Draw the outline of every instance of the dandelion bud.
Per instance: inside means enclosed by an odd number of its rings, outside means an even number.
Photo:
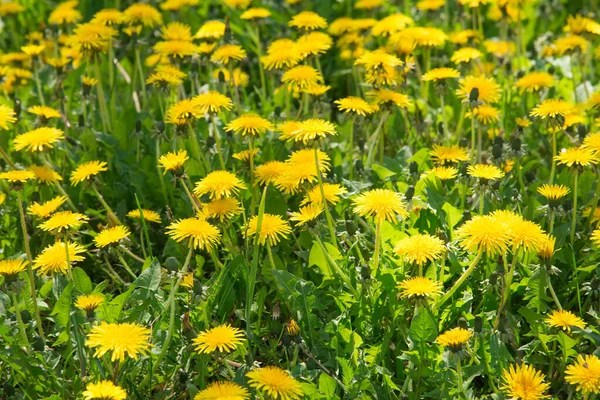
[[[291,319],[286,326],[286,333],[290,336],[294,337],[300,334],[300,328],[298,324],[293,320],[295,319]]]
[[[354,223],[350,220],[346,220],[345,224],[346,232],[351,236],[355,235],[357,231],[357,229]]]
[[[481,333],[483,329],[483,320],[480,316],[476,316],[474,320],[474,331],[477,333]]]
[[[571,199],[565,199],[563,203],[563,209],[568,212],[569,211],[572,209],[573,204]]]
[[[513,140],[511,142],[511,149],[515,152],[517,152],[521,150],[521,146],[522,144],[520,139],[518,138],[513,138]]]
[[[495,190],[499,190],[500,185],[500,181],[496,180],[495,180],[492,185],[492,189]]]
[[[493,144],[496,145],[496,144],[502,146],[504,142],[502,136],[495,136],[493,140]]]
[[[555,72],[555,67],[551,65],[548,69],[548,73],[551,75],[553,75]]]
[[[19,117],[22,109],[21,107],[21,103],[20,99],[16,98],[15,97],[13,110],[14,112],[16,117]]]
[[[206,146],[209,147],[209,148],[214,146],[216,142],[214,137],[213,136],[209,136],[206,141]]]
[[[138,119],[137,119],[135,123],[135,130],[138,134],[139,133],[142,131],[142,121]]]
[[[528,183],[530,183],[534,181],[535,179],[535,173],[534,175],[533,171],[530,170],[526,172],[525,177]]]
[[[469,98],[469,102],[474,103],[475,103],[478,101],[479,97],[479,89],[475,87],[470,91]]]
[[[37,336],[35,336],[33,340],[32,347],[36,352],[41,352],[44,350],[45,344],[41,337]]]
[[[179,266],[179,261],[174,257],[168,257],[166,261],[165,262],[165,268],[170,272],[176,272],[179,270],[180,264]]]
[[[465,138],[461,138],[459,142],[459,146],[464,148],[468,147],[468,140]]]
[[[410,185],[407,189],[405,193],[405,196],[407,200],[411,200],[413,198],[415,191],[415,187],[412,185]]]
[[[414,161],[409,164],[409,172],[412,174],[417,174],[418,172],[418,164]]]
[[[577,127],[577,134],[580,140],[583,141],[586,137],[588,133],[587,128],[584,124],[578,124]]]
[[[463,176],[468,176],[468,168],[470,164],[469,163],[465,163],[461,166],[460,170],[460,174]]]
[[[165,123],[162,121],[158,121],[160,122],[157,122],[155,127],[156,129],[159,133],[163,133],[165,129]]]
[[[219,83],[223,84],[224,83],[226,82],[225,75],[223,71],[219,71],[218,75],[218,79]]]
[[[492,148],[492,154],[495,159],[501,159],[503,154],[503,149],[502,145],[496,144],[494,144]]]
[[[81,128],[85,127],[85,120],[83,114],[80,114],[78,117],[78,126]]]
[[[361,276],[363,280],[367,280],[371,278],[371,272],[370,268],[368,264],[365,264],[361,269]]]
[[[463,213],[462,221],[465,222],[467,222],[471,220],[472,218],[472,216],[469,210],[465,210]]]
[[[439,122],[437,126],[438,133],[439,135],[443,135],[444,133],[444,127],[443,122]]]
[[[281,114],[282,108],[281,110],[281,106],[276,106],[273,112],[275,118],[279,118]]]
[[[31,321],[31,315],[29,311],[27,310],[22,310],[21,313],[21,317],[24,323],[27,324]]]
[[[201,296],[203,292],[203,288],[201,283],[195,279],[193,289],[195,295],[200,296]]]

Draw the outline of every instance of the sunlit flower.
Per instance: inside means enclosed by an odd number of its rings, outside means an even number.
[[[457,145],[445,146],[433,145],[433,148],[430,152],[431,158],[438,164],[453,163],[457,163],[463,161],[468,161],[469,157],[466,149]]]
[[[46,218],[55,212],[67,199],[63,196],[57,196],[52,199],[41,204],[34,202],[28,208],[28,214],[37,216],[41,218]]]
[[[261,7],[256,7],[258,8],[251,8],[247,10],[243,13],[241,14],[240,18],[247,20],[250,20],[264,18],[271,16],[271,12],[270,11],[266,9]]]
[[[585,322],[579,317],[569,311],[563,310],[553,310],[548,316],[545,321],[548,325],[559,328],[570,333],[572,327],[576,327],[581,329],[585,329]]]
[[[295,130],[291,133],[291,137],[287,140],[293,140],[296,142],[302,142],[307,145],[309,142],[317,139],[324,138],[328,135],[338,135],[334,124],[326,120],[313,118],[302,121],[297,124]]]
[[[474,48],[470,47],[465,47],[455,51],[451,58],[451,61],[458,65],[458,64],[463,63],[467,63],[473,60],[481,58],[484,55],[480,51]]]
[[[210,91],[199,95],[193,98],[193,102],[197,105],[201,114],[209,113],[210,114],[215,114],[225,110],[232,110],[233,104],[230,98],[218,92],[214,91]]]
[[[597,164],[600,160],[600,155],[588,148],[580,147],[576,147],[563,150],[559,155],[555,156],[555,160],[561,165],[566,165],[569,167],[577,166],[575,167],[583,167]]]
[[[237,61],[241,60],[245,58],[247,54],[245,50],[241,46],[232,44],[226,44],[217,48],[214,52],[211,57],[211,61],[221,64],[227,64],[231,61],[235,60]]]
[[[137,219],[139,220],[143,216],[145,222],[149,222],[160,223],[161,221],[160,215],[154,211],[153,210],[143,209],[141,215],[139,209],[136,209],[129,212],[128,212],[127,216],[131,218]]]
[[[297,90],[301,90],[310,86],[319,84],[324,81],[319,71],[312,67],[307,65],[301,65],[292,68],[286,71],[281,78],[282,82],[290,85],[292,89]]]
[[[146,84],[151,84],[158,88],[162,88],[164,89],[177,86],[183,83],[183,80],[179,77],[169,73],[165,72],[158,71],[151,74],[146,80]]]
[[[9,2],[0,3],[0,16],[5,17],[23,12],[24,10],[25,12],[25,7],[19,3],[15,1],[7,1]]]
[[[30,113],[38,116],[44,121],[48,120],[52,118],[60,118],[61,116],[59,111],[47,106],[41,106],[37,106],[29,107],[27,111]]]
[[[3,104],[0,104],[0,128],[7,130],[9,129],[9,124],[13,124],[16,120],[15,113],[13,109]]]
[[[423,265],[428,261],[432,261],[439,259],[445,251],[445,246],[443,240],[428,234],[419,234],[407,237],[399,241],[394,248],[394,252],[406,262],[418,265]]]
[[[43,231],[58,232],[67,231],[71,229],[77,229],[90,218],[83,214],[70,211],[60,211],[62,212],[57,212],[52,215],[43,223],[39,226]]]
[[[5,277],[12,276],[16,275],[25,270],[27,265],[23,259],[4,259],[0,261],[0,275]]]
[[[564,117],[574,111],[574,107],[572,104],[565,101],[561,99],[549,99],[545,100],[533,109],[530,113],[531,116],[538,117],[544,119],[551,118]]]
[[[314,12],[308,11],[304,11],[295,15],[288,23],[289,26],[308,31],[311,30],[326,28],[327,26],[327,21],[322,17]]]
[[[229,132],[233,131],[238,134],[256,136],[263,134],[268,130],[273,130],[274,128],[271,122],[255,114],[250,113],[244,114],[230,122],[224,129]]]
[[[194,400],[244,400],[250,398],[250,394],[247,389],[233,382],[213,382],[204,389],[199,392],[194,398]]]
[[[203,212],[206,217],[210,217],[219,219],[222,223],[225,219],[229,219],[236,215],[240,214],[243,210],[240,205],[240,203],[236,198],[225,197],[227,198],[217,199],[213,200],[209,203],[204,204],[204,208]]]
[[[10,170],[12,171],[0,172],[0,180],[6,180],[12,183],[23,183],[31,179],[36,178],[33,172],[29,170]]]
[[[321,185],[316,186],[309,190],[306,194],[305,198],[302,200],[301,205],[305,205],[310,203],[314,203],[321,204],[323,201],[323,194],[327,202],[333,205],[337,204],[340,199],[340,196],[347,193],[346,188],[339,184],[323,183],[321,192]]]
[[[124,10],[125,21],[131,25],[141,24],[147,27],[153,27],[162,23],[162,16],[160,12],[150,5],[145,3],[138,2],[133,4]]]
[[[128,228],[120,225],[102,230],[94,239],[94,242],[98,248],[102,248],[119,242],[129,236],[130,232]]]
[[[458,169],[453,167],[440,166],[436,166],[426,173],[426,176],[434,176],[443,181],[453,179],[458,175]]]
[[[510,237],[506,229],[499,229],[500,222],[496,217],[488,215],[474,217],[456,230],[456,237],[460,240],[462,247],[470,251],[475,252],[482,250],[491,255],[502,254],[506,251]]]
[[[62,181],[63,179],[58,173],[49,167],[43,166],[32,165],[29,169],[35,174],[35,178],[44,183],[51,182]]]
[[[432,27],[409,27],[395,34],[396,36],[403,37],[408,37],[413,38],[416,42],[418,46],[425,47],[436,47],[441,46],[445,43],[448,38],[448,36],[440,29]],[[391,43],[394,41],[394,37],[390,38]]]
[[[406,108],[413,104],[408,96],[404,94],[388,89],[379,89],[379,90],[368,92],[367,95],[373,97],[375,104],[380,105],[384,105],[388,106],[395,105],[401,108]]]
[[[33,262],[33,268],[39,269],[41,274],[58,273],[66,273],[72,264],[84,260],[84,256],[80,255],[86,251],[81,245],[72,242],[68,242],[68,246],[65,248],[65,242],[57,242],[47,247],[37,256]],[[68,263],[67,260],[67,248],[69,254]]]
[[[395,13],[383,18],[376,23],[373,27],[371,32],[373,36],[388,36],[398,32],[404,29],[408,26],[414,23],[413,19],[401,13]]]
[[[514,251],[520,248],[527,252],[532,251],[539,251],[546,240],[545,233],[539,225],[531,221],[526,220],[522,218],[506,219],[497,218],[506,226],[509,239]],[[492,215],[497,215],[495,211]]]
[[[200,332],[197,337],[193,341],[194,349],[199,353],[209,354],[218,351],[222,353],[228,353],[236,349],[244,340],[244,333],[239,329],[228,324],[223,325]]]
[[[13,142],[16,151],[25,150],[31,152],[40,152],[49,148],[53,148],[55,143],[56,143],[60,140],[64,139],[64,132],[59,129],[51,127],[42,127],[17,136]]]
[[[515,84],[516,87],[519,88],[520,92],[536,92],[544,88],[549,88],[555,85],[554,78],[549,73],[545,72],[532,72],[525,75],[518,80]]]
[[[277,367],[271,366],[265,367],[251,371],[246,374],[249,386],[260,392],[266,393],[267,395],[275,400],[296,400],[301,399],[304,395],[300,383],[294,379],[285,371]]]
[[[290,224],[280,216],[266,213],[263,213],[259,230],[258,226],[259,218],[257,215],[252,217],[244,230],[244,236],[254,236],[258,233],[258,244],[264,245],[266,242],[271,246],[276,245],[282,238],[286,238],[291,232]]]
[[[591,237],[591,241],[597,246],[600,247],[600,228],[593,230]]]
[[[112,381],[108,380],[104,380],[97,383],[91,383],[87,384],[86,389],[82,394],[85,400],[101,399],[99,400],[123,400],[127,398],[127,395],[124,389],[119,386],[115,385]]]
[[[468,342],[473,335],[472,331],[462,328],[458,327],[447,331],[441,334],[437,337],[436,342],[441,346],[449,348],[454,351],[459,350],[462,346]]]
[[[441,292],[440,285],[439,283],[435,282],[428,278],[424,277],[414,277],[403,281],[398,284],[398,288],[401,292],[400,296],[403,297],[414,298],[412,297],[421,298],[429,298],[433,297]]]
[[[166,122],[178,125],[184,125],[200,117],[203,113],[195,99],[184,99],[169,107],[166,113]]]
[[[117,25],[123,23],[125,20],[125,15],[120,11],[116,9],[103,9],[94,14],[92,21],[100,24],[107,25]]]
[[[98,325],[93,327],[87,337],[86,345],[91,348],[97,348],[94,353],[94,357],[100,358],[110,351],[112,362],[117,361],[123,362],[128,357],[135,359],[144,354],[149,350],[150,346],[149,340],[151,336],[151,330],[145,327],[135,323],[108,323],[103,321]]]
[[[578,52],[585,53],[590,44],[588,40],[581,36],[577,35],[570,35],[562,37],[555,40],[553,44],[556,51],[559,55],[572,54],[570,53]]]
[[[102,161],[91,161],[79,165],[72,173],[70,179],[71,185],[76,185],[87,180],[89,180],[101,172],[108,170],[106,162]]]
[[[376,108],[372,105],[368,103],[363,99],[359,97],[353,96],[348,97],[336,100],[334,103],[337,104],[339,110],[344,112],[349,113],[365,116],[372,113],[376,111]]]
[[[482,181],[482,183],[486,183],[490,180],[497,180],[502,178],[505,174],[503,171],[494,165],[488,164],[477,164],[475,165],[469,165],[467,168],[467,172],[469,175]]]
[[[189,41],[179,40],[171,40],[167,41],[161,41],[157,43],[153,46],[154,51],[164,57],[180,57],[178,58],[190,57],[199,52],[199,47],[193,43]]]
[[[255,176],[258,183],[262,185],[267,185],[272,183],[284,173],[287,167],[285,163],[281,161],[268,161],[263,164],[256,167],[255,170]]]
[[[184,164],[189,158],[186,150],[180,150],[176,152],[170,152],[161,156],[159,159],[159,164],[164,170],[164,175],[168,171],[172,171],[175,173],[179,173],[182,169]]]
[[[213,70],[212,76],[216,79],[220,79],[220,74],[223,74],[224,82],[231,83],[235,86],[244,87],[248,86],[249,82],[249,76],[247,73],[243,72],[241,68],[237,67],[233,69],[233,80],[231,77],[231,73],[226,67],[222,67],[217,69]]]
[[[79,296],[75,302],[75,306],[83,310],[88,312],[93,311],[97,308],[104,303],[105,299],[104,295],[97,293],[92,293],[88,295],[83,295]]]
[[[206,194],[209,194],[211,199],[220,199],[225,197],[229,197],[237,195],[239,190],[246,188],[245,184],[234,174],[230,172],[222,170],[217,170],[210,173],[197,183],[194,189],[194,193],[199,196]]]
[[[545,375],[535,369],[530,365],[513,365],[503,371],[503,384],[500,388],[506,395],[515,400],[536,400],[550,398],[543,393],[546,392],[550,386],[549,384],[544,382]]]
[[[556,202],[554,201],[559,200],[564,197],[570,192],[569,188],[563,185],[555,184],[550,185],[548,184],[544,184],[537,188],[537,192],[543,196],[551,203]]]
[[[565,373],[565,381],[576,386],[578,390],[586,394],[592,393],[596,394],[600,393],[600,359],[594,355],[579,355],[577,361],[573,364],[567,366]]]
[[[296,222],[296,226],[301,226],[314,220],[321,214],[324,208],[322,204],[318,203],[310,203],[305,206],[300,208],[298,212],[292,212],[290,216],[290,220]]]
[[[260,59],[261,62],[267,70],[276,69],[290,68],[298,64],[298,62],[302,59],[301,55],[297,50],[295,41],[288,39],[279,39],[272,42],[267,49],[267,54]]]
[[[178,242],[184,242],[195,249],[205,250],[210,251],[220,240],[221,235],[218,229],[203,219],[197,218],[187,218],[178,220],[170,224],[167,228],[167,234],[174,240]]]
[[[467,76],[459,81],[459,88],[456,94],[464,100],[468,100],[472,90],[476,88],[479,92],[478,99],[484,102],[494,103],[501,99],[501,88],[493,78],[481,76]]]
[[[484,40],[484,46],[487,52],[499,58],[506,57],[511,55],[515,53],[516,46],[514,42],[497,40]]]
[[[224,35],[226,26],[223,22],[215,20],[211,20],[213,21],[208,21],[203,24],[200,28],[195,35],[195,38],[202,39],[214,39],[212,40],[220,39]]]
[[[386,221],[394,221],[397,217],[406,218],[410,215],[406,208],[406,204],[399,193],[386,189],[375,189],[359,194],[354,200],[354,212],[360,216],[373,217],[379,223]]]
[[[71,24],[79,21],[83,18],[81,14],[75,7],[77,6],[77,2],[70,1],[66,1],[58,5],[54,9],[50,14],[47,21],[51,24],[58,25]]]
[[[473,119],[473,115],[480,123],[487,125],[492,124],[490,123],[499,121],[500,117],[500,110],[488,104],[483,104],[477,107],[476,107],[471,111],[467,112],[466,116]]]
[[[232,158],[239,160],[243,162],[249,163],[250,159],[256,157],[257,153],[258,155],[259,149],[255,148],[251,150],[243,150],[243,151],[232,154]]]

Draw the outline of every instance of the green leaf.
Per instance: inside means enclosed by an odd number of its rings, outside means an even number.
[[[385,180],[385,179],[390,177],[396,175],[396,173],[378,164],[372,164],[372,168],[377,174],[381,180]]]
[[[157,260],[153,259],[149,267],[141,273],[138,277],[132,284],[133,286],[146,289],[150,291],[155,291],[159,288],[161,279],[161,270],[159,262]]]
[[[71,298],[73,283],[69,282],[63,290],[54,307],[51,315],[56,316],[55,319],[58,323],[64,327],[66,327],[68,323],[71,305]]]
[[[103,304],[98,310],[98,317],[107,321],[108,322],[114,322],[118,320],[121,312],[124,306],[126,301],[131,294],[135,288],[132,284],[127,291],[116,297],[111,301],[107,304]]]
[[[419,345],[435,340],[438,334],[437,325],[432,316],[429,310],[423,307],[419,307],[416,314],[412,319],[409,331],[409,336],[412,341]]]
[[[331,268],[324,253],[323,252],[319,244],[315,240],[311,249],[309,256],[309,266],[317,266],[326,279],[331,278],[332,274]],[[341,256],[338,250],[328,243],[324,243],[324,245],[329,252],[330,256],[337,261]]]
[[[335,394],[336,389],[337,385],[336,381],[331,377],[325,373],[321,373],[319,377],[318,384],[319,392],[323,394],[328,398],[332,398]]]
[[[446,202],[442,207],[446,214],[446,221],[449,227],[453,228],[462,218],[462,212],[458,209],[449,203]]]
[[[427,148],[422,148],[418,151],[411,157],[407,160],[407,164],[414,161],[415,162],[419,165],[419,167],[429,159],[430,155],[430,150]]]
[[[572,348],[577,344],[577,340],[570,337],[565,333],[561,331],[558,335],[557,338],[560,345],[563,356],[564,363],[566,363],[569,357],[576,355],[578,353]]]
[[[72,272],[73,276],[73,280],[75,287],[81,292],[86,295],[91,293],[93,289],[91,280],[85,272],[84,270],[79,267],[75,267]]]

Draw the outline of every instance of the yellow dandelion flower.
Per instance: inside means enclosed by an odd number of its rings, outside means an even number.
[[[359,0],[354,4],[354,8],[358,10],[362,9],[367,10],[371,10],[382,6],[385,4],[384,0]]]
[[[224,3],[233,8],[244,9],[248,7],[251,1],[252,0],[222,0]]]
[[[104,380],[97,383],[91,383],[87,384],[86,389],[82,394],[85,399],[86,400],[100,399],[105,400],[125,400],[127,397],[125,390],[119,386],[115,385],[112,381],[108,380]]]
[[[83,295],[79,296],[75,302],[75,306],[85,311],[89,312],[93,311],[97,308],[104,303],[105,299],[104,295],[97,293],[92,293],[88,295]]]
[[[512,219],[504,220],[504,224],[506,227],[513,250],[515,252],[520,248],[527,252],[534,251],[538,251],[541,249],[545,242],[546,237],[544,232],[538,224],[521,218],[516,218]],[[497,215],[496,212],[491,215]],[[499,217],[498,220],[503,221]]]
[[[126,9],[123,12],[126,22],[130,25],[138,25],[140,24],[147,27],[153,27],[162,24],[162,14],[156,9],[150,5],[145,3],[134,3]]]
[[[15,149],[16,151],[25,150],[31,152],[40,152],[49,148],[53,148],[55,143],[56,143],[60,140],[64,139],[64,132],[59,129],[51,127],[42,127],[17,136],[13,141]]]
[[[521,93],[526,92],[530,93],[540,91],[541,89],[553,87],[555,83],[553,76],[546,72],[531,72],[518,79],[515,85]]]
[[[0,104],[0,128],[7,130],[9,129],[9,124],[13,124],[16,120],[16,115],[13,109],[3,104]]]
[[[354,212],[361,216],[370,217],[374,217],[377,223],[385,221],[393,222],[397,217],[406,218],[410,215],[406,208],[406,205],[400,194],[387,189],[375,189],[359,194],[354,200]]]
[[[578,359],[575,363],[568,366],[565,372],[565,380],[569,383],[576,386],[578,390],[582,392],[586,395],[592,393],[596,394],[600,393],[600,359],[594,355],[578,355]]]
[[[130,232],[128,228],[120,225],[109,228],[103,230],[94,238],[94,242],[97,247],[102,248],[119,242],[129,236]]]
[[[600,228],[593,230],[591,237],[591,241],[597,246],[600,247]]]
[[[523,365],[512,365],[503,371],[503,384],[500,388],[506,395],[512,399],[519,400],[536,400],[548,398],[550,397],[544,394],[548,389],[550,385],[544,382],[545,375],[535,369],[530,365]]]
[[[247,54],[245,50],[241,46],[232,44],[226,44],[217,48],[214,52],[211,57],[211,61],[220,64],[227,64],[231,61],[239,61],[246,58]]]
[[[496,217],[488,215],[474,217],[456,230],[456,236],[460,241],[462,247],[470,251],[475,252],[482,250],[493,256],[497,254],[502,254],[506,251],[510,237],[506,229],[499,229],[500,221]]]
[[[264,213],[262,217],[260,228],[258,231],[258,216],[253,216],[249,221],[244,231],[244,236],[254,236],[258,234],[258,244],[263,245],[268,242],[270,246],[276,245],[282,238],[286,238],[291,232],[290,224],[278,215]]]
[[[268,161],[263,164],[256,167],[255,170],[255,176],[258,184],[263,185],[267,185],[273,183],[283,174],[287,167],[286,163],[279,161]]]
[[[404,94],[388,89],[379,89],[379,90],[368,92],[367,96],[373,97],[375,104],[379,105],[390,106],[395,105],[401,108],[406,108],[412,105],[412,102],[408,96]]]
[[[271,366],[265,367],[251,371],[246,374],[249,386],[260,392],[266,393],[267,395],[275,400],[297,400],[303,398],[304,394],[300,383],[293,378],[285,371],[277,367]]]
[[[478,164],[474,165],[469,165],[467,168],[467,173],[471,176],[478,179],[483,183],[486,183],[491,180],[496,180],[501,179],[505,175],[504,171],[503,171],[494,165],[486,164]]]
[[[555,184],[550,185],[548,184],[544,184],[537,188],[537,192],[539,193],[551,202],[558,200],[564,197],[570,192],[569,188],[563,185]]]
[[[565,101],[561,99],[549,99],[545,100],[533,109],[530,113],[531,116],[538,117],[544,119],[551,118],[564,117],[574,111],[574,107],[572,104]]]
[[[233,382],[213,382],[204,389],[199,392],[194,398],[194,400],[244,400],[250,398],[250,394],[247,389]]]
[[[56,232],[67,231],[71,229],[78,229],[81,225],[89,220],[89,217],[83,214],[70,211],[61,211],[53,214],[43,223],[39,226],[42,230],[47,231]]]
[[[268,130],[273,130],[274,128],[271,122],[253,113],[247,113],[231,121],[224,129],[229,132],[234,132],[238,134],[256,136],[263,134]]]
[[[50,167],[42,166],[32,165],[29,169],[34,173],[35,177],[39,181],[43,183],[51,182],[62,181],[63,179],[57,172],[49,168]]]
[[[171,22],[165,26],[161,27],[161,37],[166,41],[184,41],[191,42],[193,39],[190,26],[180,22]]]
[[[91,88],[91,87],[95,86],[98,82],[99,81],[95,78],[87,76],[82,76],[82,84]]]
[[[403,65],[404,63],[397,57],[382,50],[368,51],[355,61],[355,65],[363,65],[368,72],[372,73],[384,71],[383,72],[391,73],[395,72],[395,68]]]
[[[59,25],[71,24],[80,21],[83,17],[79,11],[75,9],[77,2],[73,3],[72,1],[67,1],[58,5],[50,14],[48,18],[48,21],[50,24]]]
[[[228,97],[218,92],[214,91],[209,91],[192,98],[193,102],[197,105],[201,114],[215,114],[220,112],[224,110],[230,110],[233,108],[233,104],[232,100]]]
[[[30,205],[27,212],[28,214],[37,216],[41,218],[46,218],[55,212],[67,199],[66,197],[62,196],[57,196],[52,199],[41,204],[36,202]]]
[[[105,51],[111,39],[116,36],[118,32],[112,27],[91,22],[89,23],[79,24],[74,30],[74,34],[69,37],[69,44],[85,54],[93,54],[100,51]]]
[[[334,205],[338,203],[340,199],[340,196],[347,193],[347,189],[339,184],[324,183],[322,186],[324,195],[324,197],[328,203]],[[323,203],[323,197],[320,186],[315,186],[307,192],[305,198],[302,200],[301,205],[305,205],[310,203],[321,204]]]
[[[161,156],[159,159],[159,164],[164,170],[164,175],[168,171],[172,171],[175,173],[180,173],[185,163],[189,158],[186,150],[180,150],[176,152],[170,152]]]
[[[243,13],[241,14],[240,18],[246,20],[251,20],[256,19],[267,18],[272,15],[270,11],[266,9],[261,7],[256,7],[258,8],[251,8],[247,10]]]
[[[146,80],[146,84],[151,84],[156,87],[165,89],[170,87],[174,87],[179,85],[183,83],[183,80],[177,76],[171,74],[167,72],[162,72],[158,71],[160,72],[155,72],[150,75]]]
[[[305,59],[309,56],[315,56],[326,53],[333,45],[333,40],[328,34],[320,32],[312,32],[308,34],[301,36],[296,42],[295,50],[300,54],[301,59]]]
[[[36,178],[33,172],[29,170],[13,170],[0,173],[0,180],[6,180],[12,183],[23,183],[31,179]]]
[[[292,68],[288,70],[283,74],[282,78],[282,82],[290,85],[293,90],[301,90],[311,86],[319,84],[323,82],[323,79],[319,71],[312,67],[307,65],[301,65]]]
[[[25,270],[27,265],[23,259],[5,259],[0,261],[0,275],[5,277],[12,276],[16,275]]]
[[[26,10],[24,6],[19,3],[15,1],[7,1],[9,2],[0,3],[0,16],[5,17],[16,14],[20,13]]]
[[[180,57],[178,58],[190,57],[199,52],[199,47],[193,43],[189,41],[177,40],[170,40],[168,41],[161,41],[157,43],[152,47],[154,51],[162,56],[167,57]]]
[[[544,239],[542,243],[538,249],[538,256],[542,259],[549,260],[554,256],[556,238],[548,234],[544,234]]]
[[[494,103],[501,99],[501,89],[497,82],[492,77],[476,76],[467,76],[459,81],[459,88],[456,93],[460,97],[465,101],[468,101],[471,91],[476,88],[479,92],[478,99],[484,102]]]
[[[416,5],[416,9],[423,11],[434,11],[439,9],[445,6],[446,2],[446,0],[420,0]]]
[[[294,337],[300,334],[300,327],[292,317],[286,326],[286,333],[290,336]]]
[[[443,181],[453,179],[458,175],[458,169],[453,167],[440,166],[436,166],[426,173],[426,176],[434,176]]]
[[[492,124],[490,123],[499,121],[500,117],[500,110],[488,104],[483,104],[477,107],[476,107],[471,111],[467,112],[466,116],[469,118],[473,118],[473,116],[481,123],[487,125]]]
[[[566,165],[569,167],[577,166],[575,167],[583,167],[596,164],[600,161],[600,157],[597,153],[592,150],[588,148],[580,147],[570,148],[563,151],[558,155],[553,158],[561,165]]]
[[[267,54],[260,59],[266,70],[290,68],[296,66],[302,58],[300,53],[296,48],[296,44],[293,40],[287,39],[278,39],[270,44],[267,50]]]
[[[220,240],[221,234],[217,228],[203,219],[195,218],[188,218],[184,219],[178,220],[168,225],[166,233],[174,240],[178,242],[188,242],[191,248],[210,251]]]
[[[166,113],[166,122],[169,123],[179,125],[184,125],[200,117],[203,113],[195,99],[184,99],[170,106]]]
[[[406,262],[422,266],[428,261],[432,262],[440,258],[445,253],[445,246],[443,240],[428,234],[419,234],[407,237],[399,241],[394,248],[394,252]]]
[[[125,20],[125,15],[120,11],[116,9],[104,9],[97,12],[92,19],[92,22],[98,23],[104,25],[117,25],[122,24]]]
[[[37,106],[29,107],[27,111],[32,114],[36,115],[45,120],[48,120],[52,118],[60,118],[61,116],[59,111],[47,106],[41,106]]]
[[[585,329],[585,322],[579,317],[569,311],[563,310],[553,310],[548,316],[545,321],[549,325],[553,327],[559,328],[569,333],[570,333],[572,327],[576,327],[581,329]]]
[[[388,36],[398,32],[404,29],[408,26],[414,24],[413,19],[401,13],[395,13],[384,18],[377,22],[372,28],[371,32],[373,36]]]
[[[359,115],[364,116],[371,114],[376,111],[376,108],[372,105],[368,103],[363,99],[359,97],[353,96],[348,97],[336,100],[334,103],[338,105],[338,109],[343,112],[355,114]]]
[[[431,279],[424,277],[414,277],[403,281],[399,283],[397,287],[401,290],[400,297],[406,297],[410,298],[414,297],[419,298],[430,298],[435,296],[441,293],[440,284],[431,280]]]
[[[137,360],[139,356],[145,354],[149,350],[150,346],[149,340],[151,336],[151,330],[141,325],[134,323],[108,323],[103,321],[98,325],[93,327],[87,337],[86,345],[91,348],[97,348],[94,353],[94,356],[99,358],[110,352],[112,362],[118,361],[123,362],[128,356]]]
[[[506,57],[512,55],[516,51],[516,46],[514,42],[495,40],[484,40],[484,46],[487,52],[499,58]]]
[[[249,163],[250,159],[256,157],[257,153],[258,155],[259,149],[257,148],[253,149],[252,150],[252,151],[248,150],[244,150],[240,152],[236,153],[233,154],[232,157],[243,162]]]
[[[199,353],[209,354],[218,351],[222,353],[228,353],[235,350],[244,341],[244,334],[240,329],[233,327],[229,324],[225,324],[200,332],[196,338],[192,340],[195,350]]]
[[[91,161],[79,165],[72,173],[70,179],[71,185],[76,185],[87,180],[89,180],[101,172],[108,170],[106,162],[102,161]]]
[[[305,144],[317,139],[324,138],[328,135],[338,135],[334,124],[328,121],[313,118],[302,121],[297,124],[295,130],[291,134],[292,136],[287,140],[293,140],[296,142],[302,142]]]
[[[577,35],[570,35],[568,36],[562,37],[555,40],[553,44],[556,51],[559,55],[567,55],[576,52],[580,52],[584,54],[591,43],[588,40],[581,36]]]
[[[156,212],[152,210],[146,209],[142,209],[142,210],[141,214],[139,209],[136,209],[129,212],[128,212],[127,216],[131,218],[138,219],[138,220],[142,218],[143,215],[143,217],[145,222],[149,222],[160,223],[161,221],[160,215]]]
[[[457,65],[461,63],[467,63],[473,60],[480,59],[483,55],[480,51],[474,48],[470,47],[466,47],[457,50],[452,54],[451,61]]]
[[[229,197],[237,195],[240,189],[245,189],[246,187],[242,181],[234,174],[230,172],[222,170],[217,170],[210,173],[196,184],[194,191],[196,195],[201,196],[205,194],[209,194],[211,199],[220,199],[225,197]]]
[[[204,204],[204,212],[207,217],[217,218],[222,222],[227,219],[229,219],[239,214],[243,211],[239,201],[235,198],[225,197],[226,198],[217,199],[210,201],[212,202]]]
[[[435,68],[424,74],[423,73],[422,80],[425,81],[433,81],[435,82],[452,78],[460,78],[460,73],[456,69],[450,68]]]
[[[47,247],[37,256],[33,262],[33,268],[39,269],[41,274],[58,273],[65,274],[72,264],[84,260],[84,256],[80,255],[85,252],[85,249],[79,244],[69,241],[66,248],[64,242],[57,242]],[[67,263],[67,250],[69,254],[69,258]]]
[[[455,350],[460,349],[463,345],[467,343],[473,335],[472,331],[462,328],[458,327],[447,331],[441,334],[437,337],[436,341],[439,345]]]
[[[398,37],[409,37],[415,40],[418,46],[425,47],[438,47],[443,45],[448,38],[447,34],[438,28],[430,27],[409,27],[395,34]],[[389,39],[393,43],[395,40],[395,36]]]
[[[181,286],[182,286],[189,289],[193,289],[194,287],[194,277],[193,273],[187,273],[182,276]]]
[[[206,39],[215,40],[219,39],[224,36],[226,26],[223,22],[215,20],[211,20],[213,21],[208,21],[203,24],[200,28],[195,35],[195,38],[200,39]]]
[[[248,86],[249,80],[249,75],[241,70],[239,67],[233,69],[233,80],[231,77],[231,72],[226,68],[223,67],[213,70],[212,75],[217,81],[219,79],[219,75],[222,73],[224,78],[224,82],[231,82],[234,86],[243,87]]]
[[[314,12],[308,11],[304,11],[292,17],[292,18],[288,23],[289,26],[308,31],[311,30],[327,28],[327,21],[322,17]]]
[[[324,209],[322,203],[310,203],[305,206],[300,208],[298,212],[292,212],[290,216],[290,220],[296,222],[296,226],[301,226],[310,222],[314,220],[321,214]]]

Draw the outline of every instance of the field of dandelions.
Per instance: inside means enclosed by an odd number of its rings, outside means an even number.
[[[365,399],[600,399],[600,47],[599,1],[501,0],[117,0],[0,0],[0,399],[196,399],[230,400]]]

